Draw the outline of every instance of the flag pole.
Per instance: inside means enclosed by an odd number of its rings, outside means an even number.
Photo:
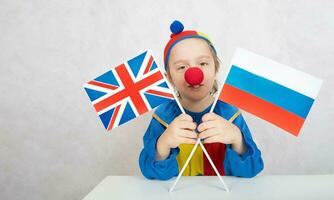
[[[182,168],[177,177],[174,183],[170,189],[169,192],[172,192],[174,189],[185,169],[189,163],[196,149],[200,142],[200,139],[198,139],[191,152]]]
[[[213,162],[211,158],[206,150],[204,146],[200,140],[201,139],[197,139],[197,141],[192,150],[186,161],[177,177],[174,183],[170,189],[169,192],[172,192],[174,189],[185,169],[189,163],[198,145],[201,147],[205,155],[209,161],[209,162],[213,168],[216,174],[223,185],[225,190],[228,192],[229,192],[229,190],[222,178]]]
[[[200,145],[204,153],[209,161],[215,172],[220,181],[223,185],[225,190],[227,191],[225,192],[229,192],[229,188],[227,187],[220,174],[215,165],[211,159],[203,144],[201,143],[203,142],[199,142]]]
[[[177,177],[174,183],[170,189],[169,192],[172,192],[182,175],[185,169],[189,163],[198,145],[201,147],[210,164],[214,170],[220,181],[223,185],[225,190],[228,192],[229,192],[229,190],[222,178],[220,174],[212,160],[201,141],[201,139],[197,139],[196,143],[193,148],[185,163],[182,168]],[[210,112],[212,113],[215,106],[217,102],[218,98],[218,96],[217,96],[212,107],[211,106]],[[176,101],[178,104],[183,113],[185,113],[185,112],[179,101],[180,100],[176,98]]]

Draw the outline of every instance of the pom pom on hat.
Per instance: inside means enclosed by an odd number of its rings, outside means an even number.
[[[182,32],[184,30],[184,26],[183,25],[180,21],[176,20],[170,25],[170,29],[173,34],[177,34]]]

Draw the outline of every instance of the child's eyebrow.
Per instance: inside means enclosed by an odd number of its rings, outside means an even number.
[[[186,63],[189,61],[185,59],[181,59],[179,60],[175,60],[177,61],[173,62],[174,65],[180,63]],[[207,55],[202,55],[198,57],[197,56],[197,60],[204,59],[202,58],[208,59],[212,58],[211,57]]]
[[[205,55],[201,56],[199,56],[198,59],[206,58],[209,59],[212,57]]]
[[[180,59],[182,60],[178,60],[174,62],[172,63],[174,64],[183,63],[187,63],[187,60]]]

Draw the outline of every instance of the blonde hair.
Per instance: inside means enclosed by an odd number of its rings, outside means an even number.
[[[217,74],[220,68],[220,65],[221,61],[218,56],[216,52],[211,45],[207,44],[209,45],[209,48],[213,56],[215,67],[215,73]],[[214,82],[212,93],[213,94],[215,94],[218,90],[218,82],[216,78],[214,81]]]

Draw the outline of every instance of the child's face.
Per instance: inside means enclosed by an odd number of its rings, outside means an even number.
[[[176,44],[171,51],[168,63],[169,69],[169,73],[166,75],[169,80],[179,92],[181,96],[181,98],[185,98],[192,101],[198,101],[204,98],[209,94],[213,87],[216,73],[215,70],[215,65],[213,56],[208,45],[204,40],[196,38],[188,38],[190,39],[185,39]],[[204,78],[201,84],[196,86],[192,86],[187,83],[184,78],[184,74],[189,67],[196,67],[194,66],[201,68],[204,74]]]

